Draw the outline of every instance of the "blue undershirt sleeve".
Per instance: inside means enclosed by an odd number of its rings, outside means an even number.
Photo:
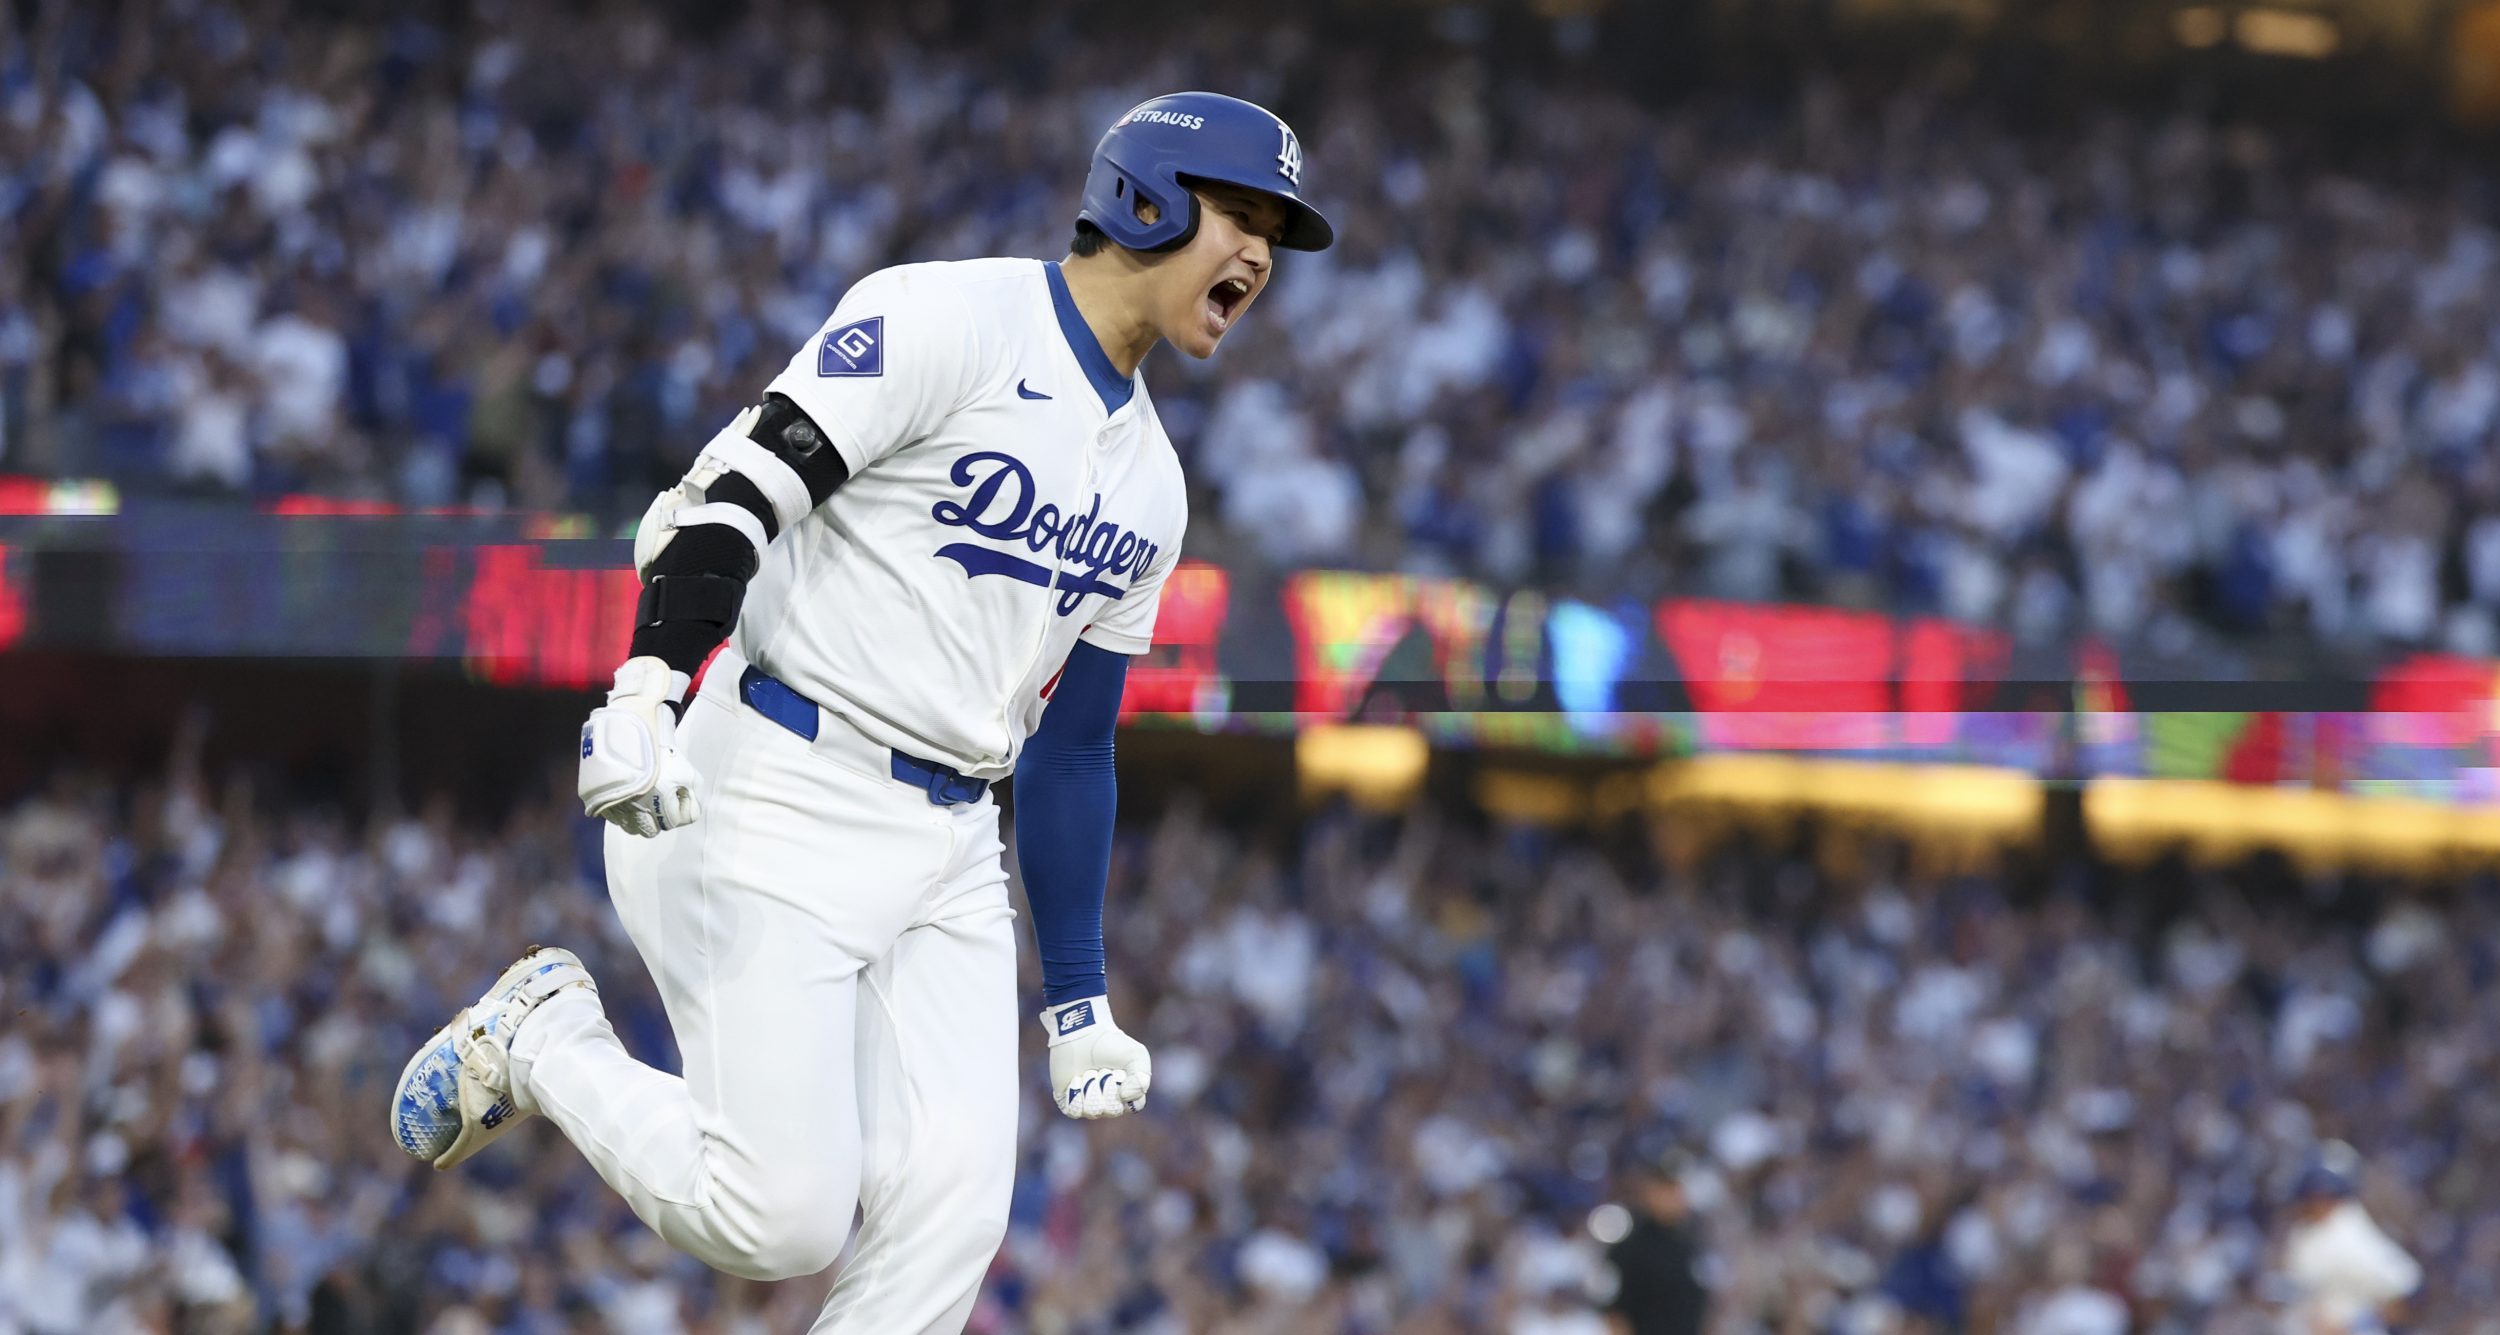
[[[1020,754],[1014,775],[1015,829],[1021,872],[1038,946],[1047,1006],[1105,993],[1106,984],[1103,909],[1111,853],[1116,802],[1114,735],[1129,660],[1126,656],[1080,640],[1072,650],[1042,720]]]

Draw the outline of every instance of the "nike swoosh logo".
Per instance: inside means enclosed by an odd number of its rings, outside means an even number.
[[[1050,400],[1052,396],[1029,389],[1025,381],[1020,379],[1016,389],[1020,398],[1031,400]]]

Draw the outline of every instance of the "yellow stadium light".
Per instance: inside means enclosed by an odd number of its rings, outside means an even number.
[[[1662,807],[1701,804],[1762,808],[1805,808],[1907,828],[2028,836],[2037,833],[2041,817],[2041,786],[2035,778],[2019,770],[1966,765],[1909,765],[1798,758],[1778,755],[1714,755],[1663,764],[1651,776],[1651,801]]]
[[[2312,59],[2322,58],[2332,53],[2339,44],[2340,34],[2332,21],[2322,16],[2280,9],[2249,9],[2238,14],[2235,26],[2235,35],[2240,45],[2251,51],[2263,54]]]
[[[2218,9],[2207,5],[2180,9],[2172,16],[2173,33],[2182,46],[2199,49],[2208,48],[2222,43],[2229,31],[2228,18]]]
[[[1571,826],[1581,824],[1596,814],[1592,785],[1562,775],[1510,769],[1488,768],[1478,772],[1474,785],[1476,804],[1495,817],[1532,825],[1549,826]]]
[[[2423,867],[2449,860],[2500,861],[2500,811],[2413,798],[2356,796],[2331,791],[2247,786],[2198,781],[2114,779],[2093,780],[2084,794],[2084,815],[2095,844],[2118,854],[2153,854],[2177,846],[2206,857],[2231,857],[2263,849],[2276,850],[2311,864],[2363,864]]]
[[[1391,811],[1410,803],[1421,788],[1429,761],[1429,746],[1422,733],[1412,728],[1394,725],[1327,724],[1308,727],[1297,734],[1295,744],[1297,772],[1302,790],[1307,796],[1344,792],[1363,806]]]

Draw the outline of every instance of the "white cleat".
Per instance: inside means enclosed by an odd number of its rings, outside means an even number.
[[[393,1100],[393,1137],[403,1150],[441,1170],[457,1166],[490,1144],[528,1116],[517,1107],[510,1089],[510,1040],[523,1020],[546,998],[576,985],[596,992],[595,984],[575,954],[564,949],[533,946],[501,975],[478,1002],[462,1010],[423,1044],[403,1069]]]

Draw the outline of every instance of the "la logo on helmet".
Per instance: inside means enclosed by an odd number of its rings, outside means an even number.
[[[1296,189],[1300,187],[1303,162],[1303,154],[1296,134],[1280,120],[1278,124],[1281,138],[1280,152],[1277,157],[1280,175],[1284,176]]]

